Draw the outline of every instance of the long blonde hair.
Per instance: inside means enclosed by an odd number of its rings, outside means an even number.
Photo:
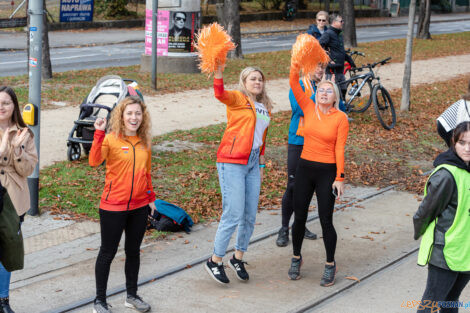
[[[123,119],[123,114],[127,106],[131,104],[139,104],[142,110],[142,122],[140,126],[137,131],[137,135],[147,147],[151,147],[151,122],[149,113],[145,104],[138,96],[128,96],[121,101],[112,111],[109,123],[109,130],[114,133],[117,137],[125,136],[125,127]]]
[[[259,102],[265,105],[269,112],[273,109],[272,100],[267,96],[266,89],[266,79],[264,74],[259,67],[247,67],[241,71],[239,81],[239,90],[253,101]],[[262,92],[256,96],[250,93],[246,88],[246,79],[251,73],[256,71],[260,73],[262,77],[264,83]]]

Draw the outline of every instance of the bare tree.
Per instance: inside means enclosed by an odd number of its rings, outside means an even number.
[[[402,90],[402,97],[400,111],[410,111],[410,93],[411,77],[412,55],[413,34],[414,28],[414,23],[416,4],[416,0],[411,0],[409,8],[409,16],[408,27],[406,48],[405,63],[405,67],[403,79]]]
[[[51,79],[52,77],[52,69],[50,57],[49,37],[48,34],[48,17],[46,13],[47,12],[46,5],[46,0],[43,0],[44,9],[43,20],[43,24],[42,43],[43,41],[42,50],[42,68],[41,75],[43,79]]]
[[[330,10],[330,0],[325,0],[325,2],[324,11],[329,12]]]
[[[420,0],[419,9],[418,24],[417,29],[417,33],[416,37],[420,39],[431,39],[431,35],[429,30],[430,28],[431,5],[431,0]]]
[[[229,52],[229,58],[243,58],[241,43],[240,17],[239,10],[239,0],[227,0],[223,1],[219,0],[217,4],[217,14],[219,23],[224,27],[227,32],[231,37],[236,47],[235,49]]]
[[[340,14],[343,18],[344,23],[343,28],[343,36],[344,44],[346,48],[357,47],[356,27],[355,23],[354,0],[340,0]]]

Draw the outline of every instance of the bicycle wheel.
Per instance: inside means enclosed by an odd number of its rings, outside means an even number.
[[[363,82],[365,78],[358,78],[349,82],[347,86],[347,90],[345,96],[345,104],[349,103],[349,111],[354,112],[362,113],[368,109],[372,101],[371,97],[372,85],[369,79],[359,92],[355,95],[354,95],[357,89]]]
[[[396,122],[396,115],[392,100],[390,95],[388,91],[383,87],[379,85],[375,85],[373,89],[372,98],[374,105],[374,109],[378,119],[381,124],[385,129],[390,130],[395,126]]]

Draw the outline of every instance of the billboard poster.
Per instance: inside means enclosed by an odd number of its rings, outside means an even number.
[[[168,38],[168,52],[193,52],[194,50],[193,42],[195,38],[195,34],[198,32],[200,17],[200,12],[192,12],[172,11],[170,16]]]
[[[72,22],[93,21],[93,12],[94,0],[60,0],[60,22]]]
[[[169,20],[170,12],[166,11],[158,10],[157,29],[157,56],[164,56],[168,55],[168,42]],[[152,10],[146,9],[145,36],[145,55],[151,55],[152,49]]]

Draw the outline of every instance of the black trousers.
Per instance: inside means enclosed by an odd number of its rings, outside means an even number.
[[[295,180],[295,176],[297,168],[301,153],[303,149],[303,145],[288,144],[287,165],[287,171],[288,177],[286,189],[282,199],[282,227],[288,227],[290,219],[294,211],[293,207],[293,196]]]
[[[319,218],[322,229],[323,239],[326,251],[327,262],[333,262],[336,247],[337,235],[333,223],[333,214],[335,198],[332,192],[332,185],[335,180],[336,174],[336,164],[321,163],[305,160],[301,158],[296,173],[296,180],[294,188],[294,211],[295,215],[294,222],[292,229],[293,254],[300,257],[302,244],[304,238],[305,226],[308,214],[308,209],[314,192],[316,193]]]
[[[459,299],[461,293],[469,281],[470,279],[470,274],[465,274],[444,269],[428,264],[428,275],[426,287],[421,303],[417,311],[419,313],[425,313],[436,312],[436,309],[431,309],[437,306],[439,301],[446,301],[446,303],[440,305],[441,309],[439,312],[444,313],[456,313],[459,311],[458,307],[452,307]]]
[[[146,229],[149,207],[145,206],[134,210],[119,212],[109,211],[100,209],[101,245],[95,267],[96,289],[96,299],[106,302],[106,295],[107,285],[111,264],[117,251],[118,247],[123,231],[125,232],[125,255],[126,253],[125,268],[126,284],[127,294],[135,296],[137,292],[137,284],[140,265],[140,246],[144,236]]]

